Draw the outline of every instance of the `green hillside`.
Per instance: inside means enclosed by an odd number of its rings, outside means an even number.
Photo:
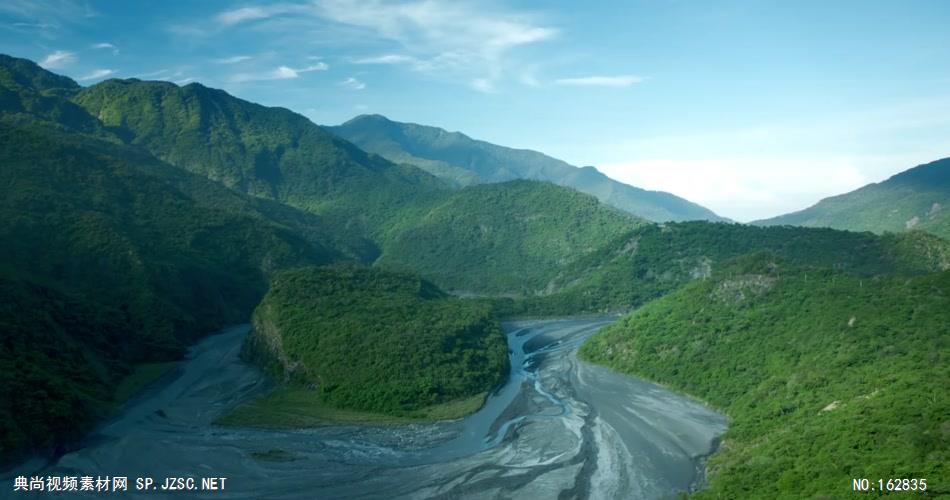
[[[460,186],[524,179],[547,181],[593,195],[606,204],[649,220],[658,221],[695,220],[724,220],[708,209],[668,193],[644,190],[612,180],[592,167],[579,168],[536,151],[509,148],[470,138],[463,134],[429,126],[392,121],[380,115],[361,115],[341,125],[326,128],[369,152],[378,154],[394,162],[415,165]]]
[[[272,373],[298,387],[309,387],[316,391],[321,401],[333,407],[399,416],[410,415],[431,406],[485,394],[508,374],[507,343],[500,328],[486,303],[450,297],[431,284],[414,275],[350,266],[289,270],[278,277],[254,314],[254,331],[245,344],[245,353],[268,367]]]
[[[241,192],[278,201],[329,217],[343,230],[368,234],[398,213],[398,209],[444,190],[443,183],[417,168],[395,165],[380,157],[371,155],[325,131],[302,116],[282,108],[270,108],[236,98],[223,91],[194,83],[181,87],[171,83],[130,79],[105,81],[77,92],[72,99],[99,119],[112,131],[130,144],[144,148],[163,161],[209,178]]]
[[[228,324],[243,322],[266,291],[271,276],[283,268],[373,257],[375,250],[366,240],[335,234],[320,217],[241,194],[160,161],[139,149],[123,146],[103,127],[74,127],[75,123],[94,123],[92,116],[74,121],[75,115],[47,111],[64,109],[84,113],[81,108],[71,108],[56,88],[69,82],[48,75],[33,64],[8,57],[0,62],[4,106],[0,113],[0,167],[4,181],[0,186],[0,287],[3,291],[0,321],[4,326],[4,339],[0,346],[0,462],[7,462],[22,453],[66,446],[78,438],[118,403],[120,383],[138,364],[177,359],[194,338]],[[41,108],[31,107],[40,95],[44,99]]]
[[[560,270],[547,287],[552,293],[499,305],[511,314],[563,314],[567,312],[586,312],[627,310],[661,296],[689,282],[709,277],[724,262],[755,251],[768,250],[795,265],[837,269],[860,276],[894,273],[909,275],[923,274],[950,268],[950,243],[926,233],[915,231],[899,235],[878,235],[817,228],[782,227],[764,227],[694,221],[640,226],[580,257]]]
[[[798,268],[768,254],[758,254],[649,304],[591,337],[580,349],[581,358],[655,381],[708,401],[730,417],[730,426],[717,452],[706,462],[711,488],[694,495],[698,498],[865,498],[868,493],[851,493],[852,478],[884,478],[927,478],[929,498],[950,494],[944,479],[950,474],[950,436],[947,431],[950,404],[945,397],[950,379],[950,272],[912,278],[882,277],[864,278],[837,271]]]
[[[854,231],[891,232],[900,232],[912,229],[922,229],[950,240],[950,157],[908,169],[880,183],[867,185],[855,191],[822,200],[817,204],[804,210],[752,223],[762,225],[792,225],[816,227],[829,227]]]
[[[416,271],[445,289],[466,293],[522,296],[542,293],[559,270],[645,222],[624,213],[601,205],[594,197],[548,183],[524,180],[468,187],[442,199],[423,212],[407,226],[397,228],[383,244],[384,251],[377,264],[386,267]]]

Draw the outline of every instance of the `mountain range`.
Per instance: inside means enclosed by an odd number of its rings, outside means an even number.
[[[473,139],[459,132],[449,132],[441,128],[393,121],[379,115],[361,115],[339,125],[327,129],[365,150],[382,156],[394,162],[415,165],[458,186],[502,182],[517,179],[525,179],[547,181],[592,195],[604,203],[642,218],[657,222],[693,220],[726,221],[721,217],[699,205],[666,192],[645,190],[615,181],[591,166],[579,168],[536,151],[510,148]]]
[[[537,153],[502,148],[435,129],[365,116],[329,131],[286,109],[264,107],[198,84],[111,79],[86,88],[23,59],[0,55],[0,294],[0,463],[67,450],[119,407],[131,390],[142,385],[142,366],[175,361],[200,336],[229,324],[255,320],[247,357],[284,379],[287,395],[340,409],[423,416],[431,406],[481,398],[506,370],[498,318],[604,312],[631,313],[582,348],[586,359],[671,385],[712,402],[735,420],[712,461],[710,497],[779,497],[811,479],[826,488],[842,477],[858,477],[865,462],[878,474],[946,475],[946,404],[927,366],[946,366],[946,274],[950,268],[950,243],[945,239],[948,160],[940,160],[808,209],[806,214],[757,226],[687,219],[716,217],[694,206],[630,191],[642,208],[611,203],[604,193],[567,182],[590,173],[594,185],[626,190],[593,170],[579,169]],[[856,423],[867,423],[880,439],[852,436]],[[388,345],[366,357],[356,344]],[[844,449],[827,438],[848,431]],[[390,144],[389,152],[359,142]],[[862,232],[796,225],[834,226]],[[364,138],[344,138],[360,129]]]
[[[853,231],[898,232],[916,229],[926,231],[950,239],[950,158],[945,158],[924,165],[920,165],[895,175],[884,181],[868,185],[851,192],[824,199],[815,205],[800,211],[751,223],[758,225],[793,225],[811,227],[828,227]]]

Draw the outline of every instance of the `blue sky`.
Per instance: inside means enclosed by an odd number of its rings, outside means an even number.
[[[5,0],[0,6],[0,51],[35,60],[86,85],[110,77],[198,81],[252,101],[293,109],[321,124],[336,124],[362,113],[380,113],[396,120],[436,125],[503,145],[535,149],[578,165],[594,165],[612,177],[642,187],[669,191],[705,205],[723,215],[745,221],[803,208],[822,198],[875,182],[915,165],[950,155],[950,1],[695,1],[663,0],[603,2],[484,2],[319,0],[310,2],[106,2]]]

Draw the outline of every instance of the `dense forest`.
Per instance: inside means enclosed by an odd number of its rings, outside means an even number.
[[[255,311],[254,329],[245,346],[246,355],[264,365],[280,379],[318,391],[321,399],[334,407],[401,416],[434,405],[478,395],[497,385],[508,373],[507,343],[489,305],[480,301],[454,298],[414,275],[348,265],[312,267],[284,272],[274,280],[269,291]]]
[[[851,478],[925,478],[931,482],[927,493],[938,496],[950,492],[938,479],[948,476],[950,440],[946,430],[950,406],[945,397],[950,379],[950,272],[908,278],[891,276],[864,277],[829,269],[801,268],[770,253],[759,253],[730,263],[708,279],[697,281],[643,307],[592,337],[580,350],[581,358],[661,383],[709,402],[730,417],[730,426],[717,453],[707,461],[711,489],[696,495],[700,498],[800,498],[850,490]]]
[[[936,161],[909,169],[879,183],[871,184],[851,192],[824,199],[815,205],[800,211],[752,223],[763,225],[778,225],[785,224],[815,227],[828,227],[855,231],[898,232],[915,229],[926,231],[950,239],[950,157]]]
[[[327,129],[367,151],[378,154],[394,162],[418,166],[454,185],[464,186],[485,183],[495,183],[521,179],[546,181],[591,195],[607,205],[648,220],[658,222],[692,220],[725,221],[707,208],[666,192],[645,190],[616,181],[590,166],[579,168],[536,151],[510,148],[473,139],[459,132],[450,132],[440,128],[410,123],[395,122],[380,115],[360,115],[341,125]]]
[[[197,84],[110,80],[86,88],[25,60],[0,55],[0,295],[0,464],[71,447],[139,387],[180,358],[191,342],[225,325],[254,320],[244,353],[274,375],[283,388],[257,406],[319,403],[327,408],[393,417],[456,416],[473,410],[510,369],[499,318],[605,312],[631,313],[583,345],[583,358],[668,385],[712,403],[732,419],[720,451],[708,461],[712,489],[698,496],[735,498],[812,496],[846,488],[851,476],[940,478],[947,476],[947,340],[950,252],[945,205],[946,159],[821,204],[830,216],[771,222],[856,229],[868,232],[777,225],[766,227],[697,221],[656,224],[605,205],[592,195],[539,180],[447,182],[434,174],[468,171],[446,154],[477,154],[482,162],[507,151],[452,135],[439,144],[439,129],[407,129],[424,148],[391,161],[363,150],[287,109],[264,107]],[[931,492],[949,493],[934,481]]]
[[[766,227],[695,221],[641,226],[582,256],[564,267],[548,286],[554,292],[514,301],[498,300],[500,309],[511,314],[562,314],[566,312],[607,312],[624,311],[643,304],[694,280],[708,277],[725,261],[753,252],[767,250],[796,265],[835,269],[866,276],[887,273],[914,275],[938,271],[950,267],[950,243],[927,233],[916,231],[898,235],[890,234],[880,236],[869,233],[857,233],[818,228]]]

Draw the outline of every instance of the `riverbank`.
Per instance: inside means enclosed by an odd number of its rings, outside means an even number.
[[[244,499],[295,499],[304,496],[326,498],[405,498],[458,497],[556,498],[562,495],[584,498],[666,498],[692,489],[701,475],[701,455],[725,428],[725,419],[702,406],[654,385],[577,361],[576,346],[613,318],[505,323],[511,366],[507,382],[487,397],[479,410],[460,419],[430,423],[409,422],[398,425],[337,424],[301,429],[230,427],[215,424],[234,409],[273,390],[275,385],[255,367],[240,360],[239,351],[247,326],[205,338],[194,347],[172,376],[132,400],[118,419],[101,429],[84,448],[67,454],[35,475],[158,477],[228,477],[228,489],[213,498]],[[130,492],[129,498],[181,498],[170,494]]]
[[[342,409],[331,406],[322,400],[316,391],[304,388],[282,387],[241,405],[215,421],[215,424],[230,427],[249,427],[271,429],[296,429],[340,425],[391,425],[427,423],[457,419],[473,413],[480,409],[488,396],[487,392],[470,397],[424,408],[410,412],[403,416],[398,416]]]

